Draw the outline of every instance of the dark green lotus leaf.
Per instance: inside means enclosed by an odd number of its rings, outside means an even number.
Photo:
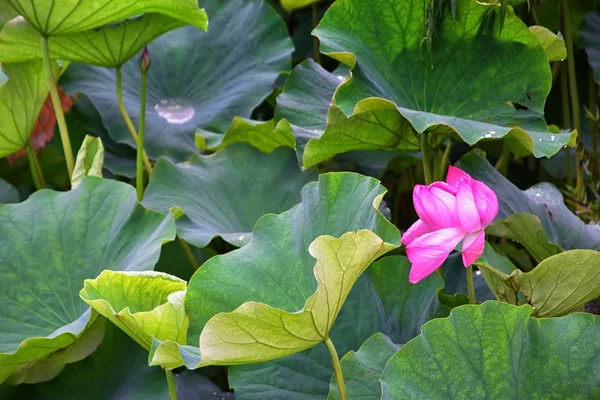
[[[401,347],[392,342],[388,337],[381,333],[376,333],[364,342],[358,351],[352,351],[343,356],[340,361],[347,391],[348,397],[352,399],[358,398],[368,400],[381,400],[381,386],[379,379],[384,370],[386,363]],[[340,399],[336,381],[332,378],[330,386],[331,388],[327,400],[336,400]]]
[[[163,400],[169,397],[167,384],[164,373],[160,368],[149,367],[146,362],[147,352],[114,325],[107,323],[105,337],[98,350],[89,357],[77,363],[67,365],[61,374],[55,379],[49,382],[35,385],[22,385],[15,387],[0,388],[0,398],[15,399],[42,400],[84,399],[105,400]]]
[[[87,176],[77,189],[63,193],[46,190],[36,192],[27,201],[17,204],[0,205],[0,236],[2,240],[0,251],[0,290],[6,302],[0,313],[0,323],[4,332],[0,339],[0,382],[14,371],[74,342],[92,320],[89,308],[78,296],[84,279],[95,278],[103,269],[135,271],[152,269],[158,259],[162,243],[175,239],[175,225],[171,216],[148,210],[137,204],[134,188],[127,184]]]
[[[253,230],[250,242],[242,248],[224,255],[214,257],[204,264],[190,280],[186,297],[186,310],[190,317],[189,343],[197,343],[200,332],[208,320],[217,313],[232,311],[247,301],[261,302],[273,307],[292,312],[302,309],[307,298],[317,291],[317,284],[313,272],[315,260],[308,252],[309,244],[320,235],[341,236],[346,232],[369,228],[386,243],[397,244],[400,238],[398,230],[377,211],[385,190],[377,180],[350,173],[327,173],[319,176],[319,181],[309,183],[302,191],[302,202],[290,210],[278,215],[266,215],[259,220]]]
[[[542,227],[545,232],[549,242],[565,250],[578,249],[589,249],[600,250],[600,231],[593,225],[586,225],[574,214],[567,207],[564,203],[563,196],[555,186],[549,183],[540,183],[524,191],[519,189],[493,167],[480,151],[473,151],[462,157],[457,165],[476,179],[484,182],[497,194],[499,202],[499,212],[497,220],[503,220],[514,214],[521,213],[533,214],[538,217]],[[525,219],[512,219],[513,223],[521,222],[525,224],[530,223]],[[537,235],[534,240],[540,240]],[[525,231],[530,229],[524,226]]]
[[[448,318],[435,320],[423,325],[423,334],[406,344],[389,360],[381,378],[383,393],[382,399],[544,399],[587,399],[600,397],[600,384],[597,373],[600,368],[599,351],[600,320],[596,315],[579,313],[559,318],[531,319],[533,308],[529,306],[516,306],[492,301],[479,305],[466,305],[453,310]]]
[[[201,129],[197,130],[195,139],[196,147],[201,150],[206,150],[215,151],[234,143],[248,143],[265,153],[269,153],[280,147],[286,147],[295,148],[296,144],[288,121],[280,121],[276,125],[273,120],[263,122],[251,120],[239,117],[235,117],[225,133],[216,133]]]
[[[9,79],[0,86],[0,119],[2,123],[0,127],[0,158],[11,154],[21,149],[27,144],[43,105],[48,95],[48,84],[41,60],[36,60],[23,63],[2,65],[2,69],[7,75]]]
[[[0,203],[18,203],[20,197],[18,192],[16,188],[15,188],[3,179],[0,178]]]
[[[309,166],[351,149],[386,149],[411,150],[419,146],[419,134],[426,131],[442,134],[456,133],[471,146],[481,140],[507,137],[518,154],[532,153],[537,157],[554,155],[564,145],[574,145],[575,133],[550,135],[542,117],[546,98],[551,86],[551,75],[546,54],[538,39],[508,7],[503,29],[499,31],[499,6],[466,0],[457,1],[456,19],[448,12],[442,19],[430,53],[423,43],[424,23],[427,19],[428,0],[409,0],[400,2],[347,0],[339,0],[329,8],[314,33],[320,40],[322,52],[352,67],[352,75],[336,90],[333,107],[329,111],[327,127],[321,138],[309,141],[304,156],[304,165]],[[523,79],[515,83],[516,74]]]
[[[274,116],[275,121],[287,120],[291,125],[292,131],[296,139],[296,144],[300,157],[303,153],[307,142],[311,139],[320,137],[325,129],[327,114],[335,90],[348,75],[348,67],[342,66],[332,73],[328,72],[313,60],[309,58],[294,67],[277,98],[277,103]]]
[[[63,35],[72,33],[85,31],[123,20],[144,13],[155,13],[160,14],[184,21],[190,24],[194,24],[204,30],[207,25],[207,19],[205,11],[198,8],[198,0],[180,0],[176,1],[154,0],[79,0],[75,2],[68,0],[39,1],[23,0],[5,0],[2,2],[10,4],[18,14],[22,16],[39,32],[45,36]]]
[[[449,309],[439,303],[437,292],[444,285],[441,279],[436,273],[415,285],[408,283],[409,263],[405,257],[391,256],[382,259],[372,264],[353,289],[334,325],[331,335],[339,354],[358,349],[365,340],[377,332],[382,332],[391,337],[394,342],[405,342],[419,334],[421,325],[432,318],[448,316]],[[273,399],[288,398],[292,400],[300,400],[310,398],[325,398],[329,392],[329,382],[332,376],[332,368],[329,355],[323,346],[318,346],[310,350],[284,359],[253,365],[231,367],[229,376],[231,385],[240,399]]]
[[[211,16],[210,29],[206,32],[189,25],[161,36],[148,46],[152,61],[148,76],[148,103],[146,115],[146,138],[145,149],[151,159],[163,156],[182,162],[196,151],[193,134],[198,127],[214,132],[224,132],[235,116],[250,117],[251,111],[269,95],[280,72],[290,69],[291,42],[284,21],[268,3],[261,0],[233,0],[229,1],[209,0],[202,3]],[[97,109],[110,136],[117,142],[136,147],[117,107],[115,90],[116,84],[116,71],[80,64],[71,64],[61,83],[68,93],[83,92]],[[131,60],[122,67],[125,107],[137,127],[139,113],[140,73],[136,60]]]
[[[51,58],[56,59],[68,60],[111,68],[120,66],[135,55],[147,44],[164,33],[188,24],[188,18],[181,19],[159,14],[147,14],[140,17],[129,19],[115,25],[109,25],[96,29],[64,35],[48,37]],[[7,23],[0,33],[0,62],[13,63],[42,58],[40,34],[33,26],[23,19],[17,18]],[[196,26],[206,27],[206,14],[202,11],[198,10]]]
[[[174,205],[184,209],[185,215],[177,220],[178,235],[194,246],[206,247],[214,237],[220,236],[226,241],[236,246],[241,246],[249,242],[254,224],[264,215],[270,213],[279,213],[289,209],[300,201],[300,191],[305,184],[317,178],[314,171],[302,172],[298,167],[295,155],[291,149],[281,148],[270,154],[265,154],[246,144],[235,144],[209,156],[194,155],[189,162],[178,165],[161,158],[155,167],[144,198],[144,204],[151,209],[166,212]]]
[[[595,79],[597,83],[600,83],[600,12],[595,11],[587,14],[580,28],[581,40],[581,45],[585,48],[589,62],[595,73]]]

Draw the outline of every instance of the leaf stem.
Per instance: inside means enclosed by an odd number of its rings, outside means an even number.
[[[562,112],[563,128],[570,128],[571,124],[569,107],[568,90],[567,72],[565,68],[561,68],[561,104]],[[572,174],[572,169],[571,150],[568,146],[565,150],[566,152],[566,169],[565,169],[567,185],[572,187],[573,183]]]
[[[473,268],[474,267],[470,266],[466,268],[466,276],[468,295],[470,303],[471,304],[477,304],[476,299],[473,276]]]
[[[59,130],[69,178],[71,178],[74,170],[74,158],[68,130],[58,91],[51,60],[48,44],[48,38],[44,36],[41,36],[41,45],[44,68],[46,73],[50,95]]]
[[[190,263],[194,270],[195,272],[199,267],[199,266],[196,258],[189,244],[182,239],[182,238],[178,236],[178,239],[180,244]]]
[[[134,126],[130,118],[124,105],[123,99],[122,82],[122,72],[120,66],[116,70],[117,100],[118,106],[123,119],[129,131],[137,146],[138,142],[138,135]],[[152,170],[152,166],[144,150],[143,155],[143,161],[147,173],[150,177]]]
[[[322,60],[321,59],[321,55],[319,49],[319,39],[315,36],[313,36],[313,41],[314,55],[315,61],[319,64],[321,64]],[[313,3],[312,6],[312,19],[313,29],[314,27],[315,29],[318,24],[319,20],[318,19],[318,8],[317,3]]]
[[[579,146],[581,142],[582,131],[581,126],[580,107],[576,76],[573,42],[568,4],[568,0],[562,0],[561,5],[561,13],[565,42],[567,50],[567,68],[568,82],[571,105],[571,111],[573,118],[573,122],[578,133],[577,141]],[[579,159],[577,163],[577,171],[576,194],[578,200],[582,200],[584,191],[583,184],[583,160]]]
[[[143,167],[145,153],[144,149],[145,131],[145,118],[146,110],[147,88],[147,69],[141,71],[141,88],[140,109],[137,146],[136,169],[136,188],[138,201],[142,202],[144,193],[144,165]]]
[[[592,141],[592,162],[591,162],[594,178],[597,179],[598,175],[598,134],[597,130],[598,118],[597,95],[597,86],[594,77],[594,71],[590,66],[589,71],[589,97],[588,102],[589,112],[592,114],[593,118],[589,123],[591,139]]]
[[[448,143],[446,147],[442,156],[442,158],[440,166],[440,175],[442,180],[445,178],[447,169],[448,169],[449,163],[449,155],[450,155],[453,144],[451,140],[448,140]]]
[[[340,396],[340,400],[347,400],[348,398],[345,385],[340,362],[338,356],[336,349],[332,341],[328,336],[324,342],[329,352],[331,359],[333,365],[334,373]]]
[[[509,146],[505,143],[504,143],[502,148],[502,152],[500,157],[495,165],[496,170],[498,170],[502,175],[506,177],[508,172],[508,165],[510,158],[511,150]]]
[[[178,399],[177,394],[177,389],[175,380],[172,371],[165,369],[165,372],[169,390],[170,400],[176,400]]]
[[[421,146],[423,167],[425,182],[428,185],[432,183],[433,179],[431,167],[431,156],[428,145],[428,133],[424,131],[421,135]]]
[[[25,148],[27,155],[31,172],[35,187],[38,190],[45,188],[45,184],[43,176],[41,173],[41,169],[35,152],[32,148],[30,143],[28,142]]]

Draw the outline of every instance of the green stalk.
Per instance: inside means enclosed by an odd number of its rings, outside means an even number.
[[[448,143],[442,156],[442,158],[440,166],[440,176],[442,180],[445,178],[446,174],[449,164],[449,157],[453,144],[451,140],[448,140]]]
[[[340,400],[347,400],[348,398],[339,358],[335,347],[332,341],[328,337],[324,342],[329,352],[331,359],[333,365],[334,373],[340,396]]]
[[[321,64],[321,55],[319,49],[319,41],[317,37],[313,35],[313,41],[314,53],[315,61],[319,64]],[[318,24],[318,8],[317,3],[313,3],[312,6],[312,17],[313,29],[314,27],[315,29]]]
[[[41,45],[44,67],[48,82],[48,86],[61,138],[68,173],[70,178],[72,177],[74,166],[74,158],[71,144],[66,122],[60,99],[58,92],[48,45],[48,38],[44,36],[41,36]]]
[[[569,89],[571,105],[571,110],[573,117],[573,122],[578,133],[578,142],[581,141],[581,137],[582,131],[581,126],[580,107],[576,76],[573,42],[570,20],[568,5],[568,0],[562,0],[561,5],[561,16],[563,24],[564,36],[567,52],[567,65]],[[578,200],[582,200],[583,194],[583,161],[578,159],[577,166],[577,172],[576,193]]]
[[[594,71],[590,66],[589,92],[588,107],[594,118],[589,124],[590,128],[590,132],[592,143],[592,163],[593,169],[595,174],[597,174],[598,166],[598,144],[597,131],[598,117],[597,110],[598,112],[597,103],[597,86],[594,77]]]
[[[509,146],[505,143],[504,143],[502,149],[502,151],[501,155],[496,164],[495,167],[502,175],[507,176],[508,170],[508,165],[510,158],[511,151]]]
[[[166,378],[167,380],[170,398],[170,400],[176,400],[178,399],[177,394],[177,389],[175,380],[172,371],[168,370],[165,369]]]
[[[123,99],[122,88],[122,72],[120,66],[116,70],[117,100],[118,106],[123,119],[134,141],[137,146],[138,140],[138,135],[134,126],[130,118],[124,105]],[[144,150],[143,155],[143,162],[148,175],[149,177],[152,171],[152,166]]]
[[[564,128],[571,128],[569,105],[568,92],[567,71],[563,68],[561,71],[561,96],[562,104],[561,102],[563,125]],[[565,150],[566,152],[566,180],[568,186],[572,187],[573,183],[571,165],[572,167],[571,153],[571,149],[567,147]]]
[[[186,242],[178,236],[178,239],[181,246],[188,259],[194,270],[195,272],[199,267],[199,266],[195,256],[191,248],[187,242]]]
[[[39,190],[45,188],[45,183],[42,175],[41,174],[41,168],[39,167],[39,163],[35,152],[32,148],[30,143],[28,142],[25,148],[27,155],[32,176],[36,189]]]
[[[141,90],[140,109],[137,146],[136,169],[136,188],[138,201],[142,202],[144,193],[144,165],[143,167],[145,153],[144,149],[145,129],[146,100],[147,96],[147,70],[142,70],[141,75]]]
[[[425,182],[428,185],[433,182],[433,177],[431,167],[431,156],[428,145],[428,133],[424,132],[421,135],[421,147],[423,163],[423,167]]]
[[[476,304],[476,297],[474,285],[473,274],[473,270],[472,266],[470,266],[466,268],[466,277],[468,293],[470,304]]]

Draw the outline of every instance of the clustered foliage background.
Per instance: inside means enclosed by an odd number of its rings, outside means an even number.
[[[181,2],[105,0],[103,9],[81,0],[73,11],[65,1],[0,0],[0,351],[0,399],[166,399],[174,377],[179,399],[342,399],[326,343],[335,343],[350,399],[600,398],[600,323],[596,298],[600,295],[600,217],[597,85],[600,80],[600,2],[593,0],[206,0]],[[411,200],[414,184],[443,180],[451,163],[492,187],[501,204],[497,220],[486,230],[488,241],[474,278],[478,305],[469,305],[461,254],[452,254],[437,273],[413,286],[407,281],[410,264],[400,243],[401,233],[417,219]],[[143,97],[143,65],[148,59],[147,96]],[[76,156],[71,176],[66,136]],[[59,84],[54,104],[48,94],[55,78]],[[65,111],[65,130],[58,129],[62,122],[56,106]],[[53,62],[42,58],[45,42]]]

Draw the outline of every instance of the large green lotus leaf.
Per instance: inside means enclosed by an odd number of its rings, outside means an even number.
[[[235,144],[209,156],[194,155],[189,162],[179,165],[172,163],[165,159],[160,159],[155,167],[144,198],[144,204],[151,209],[166,212],[173,206],[177,206],[184,210],[185,215],[177,220],[178,234],[187,242],[198,247],[206,247],[214,237],[220,236],[226,241],[237,246],[245,245],[249,241],[254,224],[264,215],[270,213],[279,213],[289,209],[300,201],[300,193],[303,186],[317,177],[314,171],[302,172],[298,167],[294,153],[291,149],[281,148],[270,154],[265,154],[246,144]]]
[[[554,155],[564,145],[574,145],[575,133],[550,135],[542,118],[545,100],[551,86],[551,75],[545,51],[537,38],[508,7],[502,31],[494,17],[501,7],[468,0],[457,0],[456,19],[449,13],[442,18],[430,53],[423,43],[424,22],[427,18],[429,0],[386,1],[339,0],[331,6],[313,33],[320,39],[322,52],[352,67],[352,75],[336,90],[333,107],[329,111],[327,128],[322,138],[309,141],[304,156],[304,166],[313,165],[340,152],[361,149],[389,149],[410,150],[419,145],[418,134],[431,130],[435,133],[456,133],[471,146],[483,139],[508,137],[516,152],[520,154],[532,153],[537,157]]]
[[[585,49],[588,56],[589,63],[594,71],[596,82],[600,83],[600,12],[595,11],[593,12],[589,12],[585,17],[580,29],[581,39],[581,44]]]
[[[169,31],[187,25],[189,21],[188,14],[182,15],[178,18],[159,14],[147,14],[140,17],[129,19],[115,25],[109,25],[96,29],[63,35],[48,37],[50,54],[53,59],[61,59],[112,68],[120,66],[134,56],[147,44],[156,38]],[[14,63],[42,58],[40,35],[36,28],[23,19],[16,18],[4,26],[0,34],[0,62]],[[206,28],[206,14],[199,9],[196,15],[196,26]]]
[[[330,335],[340,355],[349,351],[358,350],[362,343],[375,333],[382,332],[391,337],[394,342],[406,342],[420,333],[420,326],[430,318],[448,316],[449,310],[439,303],[437,291],[444,285],[442,279],[435,273],[415,285],[408,283],[409,264],[405,257],[389,256],[377,261],[371,265],[361,279],[357,283],[346,301]],[[281,359],[263,363],[230,368],[229,381],[237,396],[242,400],[258,398],[273,400],[284,398],[292,400],[303,400],[311,398],[325,398],[329,391],[329,383],[333,372],[329,354],[323,346],[317,346],[307,351]]]
[[[199,9],[197,0],[56,0],[52,1],[42,0],[1,0],[9,4],[33,26],[39,32],[45,36],[53,36],[85,31],[123,20],[144,13],[154,13],[161,14],[193,24],[202,29],[207,26],[207,18],[204,10]]]
[[[20,385],[16,387],[9,387],[5,385],[0,388],[0,398],[39,400],[89,399],[98,400],[163,400],[168,398],[168,388],[164,373],[160,368],[153,368],[146,365],[147,352],[139,346],[123,332],[113,324],[107,323],[105,337],[97,350],[89,357],[77,363],[67,365],[61,374],[55,380],[35,385]]]
[[[338,237],[347,232],[363,229],[370,229],[386,243],[398,244],[400,239],[399,231],[378,212],[378,207],[386,190],[377,180],[352,173],[328,173],[319,176],[319,181],[307,184],[302,191],[302,202],[288,211],[278,215],[265,215],[255,225],[250,242],[240,249],[221,256],[214,257],[205,263],[194,275],[189,283],[185,302],[190,321],[189,343],[197,342],[202,329],[211,317],[221,312],[230,312],[249,301],[260,302],[284,311],[295,312],[303,307],[308,297],[315,293],[318,287],[313,274],[314,260],[307,251],[310,243],[319,236],[324,235]]]
[[[195,150],[194,131],[198,127],[214,132],[224,132],[235,116],[250,117],[252,110],[269,95],[280,72],[289,70],[292,46],[285,24],[275,10],[264,0],[209,0],[202,3],[211,16],[210,29],[206,32],[190,26],[178,29],[163,35],[148,45],[153,64],[148,73],[148,105],[146,113],[146,150],[150,158],[157,158],[164,155],[179,161],[186,160]],[[115,141],[136,147],[122,119],[116,103],[116,71],[73,63],[63,77],[62,87],[70,93],[81,92],[87,95],[98,111],[109,134]],[[140,71],[136,60],[131,60],[122,66],[125,107],[137,127],[139,113]]]
[[[41,60],[37,60],[24,63],[14,64],[3,64],[2,69],[10,78],[0,86],[0,119],[2,123],[0,127],[0,157],[5,157],[23,148],[27,143],[43,105],[48,95],[48,84]]]
[[[16,188],[14,188],[11,184],[0,178],[0,203],[15,203],[19,202],[20,197],[18,192]]]
[[[289,124],[285,121],[281,121],[276,125],[273,120],[264,122],[262,121],[255,121],[239,117],[235,117],[225,133],[223,134],[215,133],[200,129],[197,130],[196,135],[195,142],[198,149],[214,151],[224,148],[234,143],[248,143],[265,153],[269,153],[280,147],[286,147],[295,148],[296,144]]]
[[[600,250],[600,231],[592,225],[586,225],[574,214],[570,211],[564,203],[563,197],[559,190],[553,185],[548,183],[540,183],[524,191],[519,189],[493,167],[486,159],[484,154],[479,151],[473,151],[465,155],[456,165],[477,179],[484,182],[496,193],[499,203],[499,211],[497,220],[505,219],[516,213],[529,213],[538,217],[549,242],[565,250],[578,249],[589,249]],[[529,229],[523,225],[524,230]],[[527,223],[531,221],[522,220]],[[518,222],[517,218],[513,221]]]
[[[600,383],[598,379],[600,342],[596,339],[600,333],[600,318],[591,314],[576,314],[560,318],[537,319],[531,317],[534,308],[527,306],[516,306],[492,301],[479,305],[466,305],[453,310],[449,318],[433,320],[422,327],[424,333],[407,344],[389,360],[381,378],[384,399],[587,399],[600,397]]]
[[[298,151],[301,157],[307,142],[311,139],[320,137],[325,129],[328,110],[336,88],[348,75],[347,68],[341,67],[333,73],[326,70],[310,58],[295,66],[288,77],[278,97],[273,120],[280,122],[283,118],[291,124],[292,131],[295,137]]]
[[[309,253],[317,260],[313,270],[318,284],[316,292],[307,298],[304,307],[294,312],[284,311],[259,302],[249,302],[245,303],[232,312],[217,314],[208,321],[200,336],[201,366],[216,365],[238,365],[266,361],[291,355],[315,346],[329,339],[329,333],[342,307],[352,288],[361,275],[373,261],[397,246],[384,241],[371,231],[362,230],[355,232],[349,232],[338,238],[327,236],[319,236],[309,247]]]
[[[185,281],[167,274],[151,271],[130,271],[126,272],[105,270],[95,279],[88,279],[84,281],[84,287],[80,293],[81,298],[96,311],[111,321],[148,351],[152,346],[153,337],[159,340],[171,340],[185,345],[188,325],[189,321],[183,307],[183,300],[187,286]]]
[[[0,382],[16,369],[72,344],[91,320],[88,306],[80,300],[78,293],[85,279],[96,277],[103,269],[136,271],[151,269],[158,259],[161,243],[175,239],[175,225],[172,217],[148,210],[137,204],[134,188],[123,183],[88,176],[77,189],[64,193],[47,190],[38,191],[23,203],[0,205],[0,236],[2,240],[0,251],[0,291],[6,303],[0,312],[0,324],[5,332],[0,338]]]
[[[600,252],[589,250],[572,250],[547,258],[531,271],[525,273],[519,270],[515,270],[509,275],[495,269],[493,262],[477,262],[483,269],[486,279],[495,292],[500,292],[499,299],[512,303],[516,301],[516,294],[520,292],[525,296],[527,302],[535,308],[535,315],[541,317],[561,316],[577,310],[577,309],[600,295],[600,278],[597,272],[600,267]]]
[[[349,399],[381,400],[381,386],[379,379],[384,370],[386,363],[401,347],[392,342],[388,337],[381,333],[377,333],[365,341],[357,352],[352,351],[343,356],[340,362]],[[329,400],[336,400],[340,399],[339,393],[336,380],[332,376],[331,385],[331,389],[327,398]]]
[[[405,343],[420,333],[421,326],[426,322],[434,318],[447,316],[450,310],[438,301],[438,291],[444,287],[444,280],[437,274],[433,274],[417,284],[409,284],[408,277],[411,265],[407,258],[402,256],[384,257],[372,265],[367,273],[380,300],[386,320],[385,326],[379,329],[398,343]]]

